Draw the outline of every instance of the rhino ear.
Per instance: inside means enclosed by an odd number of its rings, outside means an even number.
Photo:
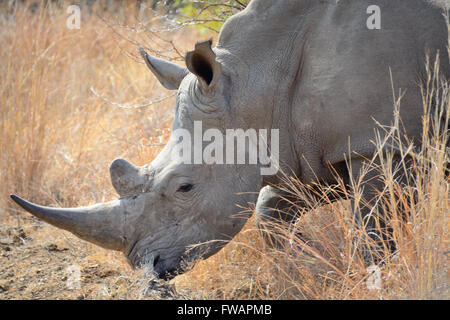
[[[143,48],[139,48],[139,52],[143,58],[146,63],[148,67],[157,78],[164,87],[170,90],[178,89],[179,86],[184,77],[188,74],[188,70],[176,64],[148,55]]]
[[[217,82],[220,77],[222,70],[221,64],[216,61],[216,56],[211,47],[212,45],[212,40],[208,40],[208,41],[197,43],[194,50],[187,53],[186,58],[186,63],[188,70],[197,76],[200,82],[203,89],[208,90],[212,88]]]

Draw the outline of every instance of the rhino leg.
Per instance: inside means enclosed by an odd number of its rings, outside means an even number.
[[[285,226],[286,224],[291,223],[297,219],[298,215],[299,203],[297,198],[295,207],[292,204],[293,200],[290,200],[288,195],[282,191],[271,186],[266,186],[260,190],[260,191],[255,210],[256,216],[256,224],[259,231],[268,245],[272,247],[281,248],[284,246],[284,238],[281,231]],[[297,235],[304,243],[306,240],[302,234]]]
[[[379,198],[380,193],[384,188],[384,182],[380,179],[379,174],[376,170],[372,170],[365,174],[361,183],[358,187],[361,193],[361,199],[356,203],[352,200],[352,208],[355,215],[356,221],[364,229],[365,233],[363,237],[364,244],[362,247],[363,255],[366,265],[378,264],[384,257],[385,252],[395,252],[395,244],[392,239],[392,229],[386,223],[386,213],[381,205],[375,205]],[[363,160],[352,160],[352,167],[353,177],[357,177],[363,165]],[[396,176],[396,181],[401,181],[404,179],[400,176]],[[395,167],[395,160],[392,166]]]

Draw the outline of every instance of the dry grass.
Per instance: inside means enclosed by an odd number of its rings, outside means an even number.
[[[439,72],[431,61],[430,79],[424,88],[424,111],[431,115],[424,118],[425,127],[435,133],[431,136],[425,133],[421,150],[411,149],[409,143],[396,138],[402,137],[401,125],[388,129],[397,149],[414,160],[414,167],[405,173],[415,187],[402,187],[393,177],[390,153],[383,154],[382,166],[371,166],[366,170],[379,170],[386,186],[378,206],[386,206],[398,251],[393,255],[386,251],[385,265],[377,271],[380,277],[379,288],[367,285],[372,279],[365,267],[359,249],[366,238],[363,231],[353,222],[349,201],[331,203],[300,217],[294,225],[276,227],[287,242],[283,249],[272,249],[266,246],[250,219],[243,231],[219,253],[197,264],[194,269],[172,281],[177,293],[165,283],[153,283],[152,287],[157,289],[144,296],[145,270],[135,271],[128,266],[121,254],[104,250],[40,222],[26,214],[9,200],[9,193],[16,193],[41,204],[66,207],[86,205],[115,198],[115,193],[109,181],[108,165],[115,157],[123,157],[138,165],[149,163],[158,153],[168,136],[173,115],[174,97],[143,108],[121,108],[107,101],[112,100],[123,105],[139,105],[173,94],[161,87],[139,59],[134,56],[139,42],[176,58],[180,54],[170,51],[171,44],[159,39],[160,34],[137,33],[128,28],[107,26],[118,22],[132,25],[136,23],[137,9],[131,6],[121,9],[117,19],[104,11],[105,21],[84,12],[80,31],[66,28],[67,13],[56,8],[41,7],[32,15],[26,6],[18,8],[13,21],[2,20],[0,30],[0,205],[0,298],[81,299],[199,298],[214,299],[396,299],[415,298],[424,299],[449,298],[448,272],[449,182],[444,173],[446,169],[448,132],[442,133],[437,124],[448,128],[449,112],[441,114],[444,123],[436,121],[431,97],[440,97],[436,110],[448,110],[450,105],[449,87],[442,86],[434,75]],[[181,51],[190,49],[199,38],[190,30],[163,34],[164,39],[171,39]],[[67,267],[78,264],[81,271],[81,288],[68,289],[66,285]],[[283,187],[294,195],[311,192],[293,177],[289,177]],[[299,230],[311,240],[307,247],[294,236]],[[384,142],[381,138],[376,142],[381,149]],[[324,202],[328,202],[325,195],[331,190],[323,190]],[[347,198],[361,196],[357,193]]]

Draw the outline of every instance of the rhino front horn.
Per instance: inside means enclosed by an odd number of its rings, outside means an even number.
[[[57,227],[68,231],[83,239],[108,249],[120,251],[124,251],[127,245],[123,230],[124,224],[123,225],[125,212],[120,200],[85,207],[64,209],[41,206],[32,203],[13,194],[9,196],[21,207],[38,218],[48,223]]]

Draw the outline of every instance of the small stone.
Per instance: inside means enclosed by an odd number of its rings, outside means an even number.
[[[5,245],[9,245],[14,244],[14,241],[12,239],[8,238],[1,238],[0,240],[0,244]]]
[[[58,248],[56,244],[52,243],[50,244],[48,244],[45,248],[49,251],[58,251]]]
[[[0,283],[0,292],[5,292],[9,290],[9,286],[7,282],[3,281],[1,282]]]

